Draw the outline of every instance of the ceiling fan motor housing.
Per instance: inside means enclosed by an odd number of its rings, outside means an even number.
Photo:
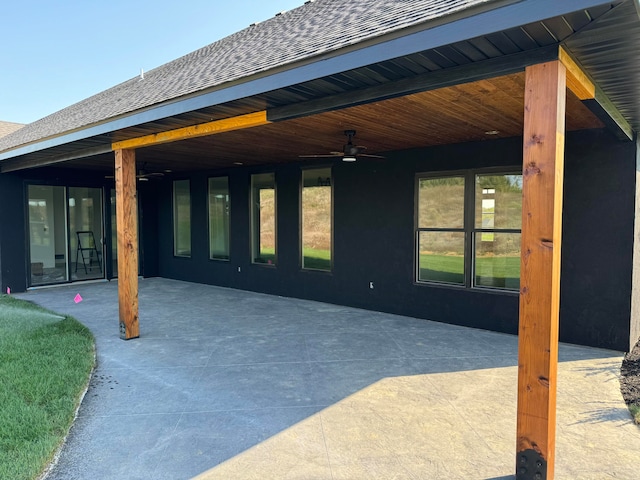
[[[361,147],[359,147],[350,143],[344,145],[343,151],[344,155],[355,156],[359,154],[361,149]]]

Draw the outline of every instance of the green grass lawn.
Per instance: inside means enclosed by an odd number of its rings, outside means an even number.
[[[71,317],[62,317],[29,303],[1,294],[0,304],[0,479],[20,480],[36,478],[52,459],[55,452],[68,432],[82,393],[86,387],[94,361],[94,342],[91,332]]]
[[[256,263],[275,265],[276,261],[275,248],[268,248],[262,247],[258,255],[254,258],[253,262]]]
[[[456,255],[450,255],[420,254],[420,265],[419,280],[424,281],[432,281],[459,284],[464,284],[464,257]]]
[[[486,257],[478,257],[476,261],[476,279],[475,284],[479,286],[496,287],[519,289],[520,265],[520,256],[488,256]],[[420,254],[420,281],[433,281],[460,284],[464,284],[464,257],[457,255]]]
[[[629,409],[632,416],[634,420],[637,425],[640,425],[640,404],[632,404],[634,405],[629,405]]]
[[[330,250],[326,249],[321,249],[303,248],[303,267],[307,269],[326,270],[328,271],[331,270],[331,254]]]
[[[331,254],[330,250],[324,249],[320,249],[304,248],[303,255],[303,268],[321,270],[331,270]],[[258,257],[254,259],[254,263],[275,264],[276,262],[275,252],[273,248],[263,248]]]

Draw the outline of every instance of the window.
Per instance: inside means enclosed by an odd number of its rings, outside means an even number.
[[[190,184],[189,180],[178,180],[173,182],[173,204],[174,226],[174,255],[181,257],[191,257],[191,212],[190,189]]]
[[[422,178],[418,179],[418,281],[432,281],[464,285],[465,257],[464,253],[465,247],[464,214],[465,192],[465,177]]]
[[[276,198],[275,177],[274,173],[267,173],[263,174],[255,174],[251,176],[251,211],[252,233],[252,262],[256,263],[272,265],[276,265]]]
[[[474,255],[474,286],[515,289],[519,289],[520,265],[520,242],[522,198],[522,175],[475,175],[475,195]]]
[[[331,171],[330,167],[320,169],[310,169],[302,171],[301,220],[302,231],[301,236],[302,268],[309,269],[331,271],[332,245],[332,202]]]
[[[416,266],[418,282],[436,282],[471,287],[482,287],[506,289],[518,289],[520,270],[520,242],[522,187],[522,177],[518,174],[492,174],[465,172],[457,175],[432,177],[417,177],[417,211]]]
[[[208,187],[209,238],[209,259],[225,260],[229,260],[230,230],[229,224],[230,214],[230,201],[229,194],[228,177],[217,177],[213,178],[209,178]]]

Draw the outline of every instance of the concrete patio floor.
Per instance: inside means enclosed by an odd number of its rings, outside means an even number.
[[[123,341],[118,338],[117,282],[104,282],[35,290],[16,296],[76,317],[93,331],[97,345],[97,367],[62,454],[47,479],[226,479],[514,479],[517,358],[517,337],[351,308],[156,278],[140,280],[140,339]],[[640,462],[640,428],[633,424],[620,395],[618,377],[623,353],[561,344],[559,372],[556,479],[636,479]],[[80,293],[84,301],[74,304],[75,293]]]

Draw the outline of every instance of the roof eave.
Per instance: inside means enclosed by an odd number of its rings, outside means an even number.
[[[602,0],[524,0],[500,5],[496,8],[479,12],[474,9],[445,23],[427,22],[421,30],[397,37],[397,32],[378,38],[376,43],[354,48],[341,49],[314,61],[290,64],[280,71],[246,78],[230,85],[223,85],[213,91],[156,105],[71,132],[41,140],[0,153],[0,162],[9,159],[146,123],[220,104],[264,93],[383,61],[443,46],[530,23],[610,3]],[[637,6],[639,0],[633,0]]]

